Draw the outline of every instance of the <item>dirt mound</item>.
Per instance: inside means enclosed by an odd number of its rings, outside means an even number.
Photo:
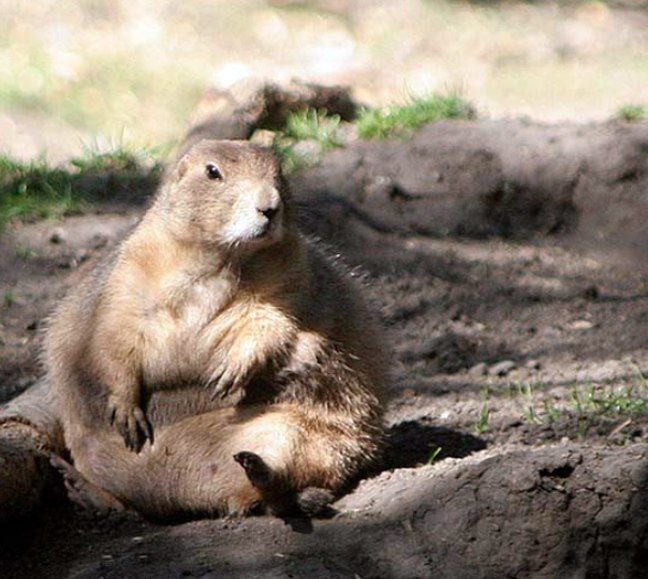
[[[158,528],[128,520],[96,521],[92,533],[89,521],[77,522],[76,530],[84,533],[82,550],[69,520],[59,518],[59,529],[71,534],[69,544],[62,546],[64,554],[76,546],[73,559],[59,560],[48,576],[83,578],[213,577],[226,578],[271,577],[381,578],[410,579],[425,577],[455,578],[580,577],[643,577],[648,559],[648,545],[645,540],[648,500],[645,446],[616,450],[591,449],[575,446],[480,453],[464,460],[451,460],[418,469],[400,469],[363,482],[357,490],[336,505],[341,514],[329,521],[258,519],[227,521],[199,521],[174,527]]]
[[[306,206],[322,206],[321,215],[329,215],[331,203],[343,206],[348,214],[383,232],[457,237],[522,239],[545,234],[577,233],[585,240],[630,248],[644,246],[648,236],[643,225],[648,214],[648,201],[645,194],[648,180],[648,123],[610,123],[586,125],[539,125],[517,120],[504,121],[441,121],[423,128],[410,142],[390,141],[381,143],[360,141],[329,155],[320,167],[302,173],[295,178],[295,189]],[[333,220],[335,227],[340,228],[339,211]]]

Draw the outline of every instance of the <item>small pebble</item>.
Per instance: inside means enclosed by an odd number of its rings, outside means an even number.
[[[523,420],[519,417],[510,417],[509,419],[505,419],[502,426],[505,428],[515,428],[523,426]]]
[[[482,376],[488,373],[488,367],[486,363],[482,362],[471,367],[468,371],[468,375],[473,376]]]
[[[505,376],[509,374],[513,369],[517,368],[517,364],[513,361],[509,360],[505,360],[497,363],[493,365],[488,369],[488,373],[493,376]]]
[[[267,130],[260,129],[255,131],[250,139],[250,142],[263,146],[269,147],[273,144],[275,136],[275,132]]]
[[[59,244],[65,242],[65,232],[63,228],[57,227],[50,233],[49,241],[54,244]]]
[[[99,234],[95,234],[92,238],[90,242],[90,246],[94,249],[98,249],[102,248],[108,244],[109,238],[105,235]]]
[[[75,257],[74,258],[77,262],[79,264],[83,263],[89,259],[90,257],[90,253],[88,250],[84,249],[80,249],[75,253]]]
[[[576,320],[569,325],[570,330],[582,331],[589,330],[595,327],[593,323],[587,320]]]
[[[541,367],[541,363],[539,360],[531,359],[532,360],[528,360],[525,364],[525,368],[532,370],[539,370]]]

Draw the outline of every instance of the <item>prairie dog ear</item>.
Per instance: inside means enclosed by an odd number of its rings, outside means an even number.
[[[183,156],[177,164],[173,172],[173,182],[179,182],[186,173],[189,167],[190,163],[189,158],[188,160],[188,154]]]

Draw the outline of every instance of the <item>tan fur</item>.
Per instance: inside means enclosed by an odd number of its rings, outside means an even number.
[[[345,271],[295,229],[290,199],[281,178],[278,161],[270,151],[242,142],[202,141],[184,156],[138,227],[105,263],[65,300],[52,321],[46,345],[46,362],[52,386],[61,406],[66,441],[78,471],[90,481],[146,515],[164,518],[201,514],[246,513],[259,503],[271,508],[279,496],[317,487],[337,493],[377,456],[382,438],[380,393],[385,362],[375,328]],[[231,457],[241,451],[257,453],[272,472],[272,485],[260,489]],[[217,163],[223,179],[209,179],[204,171],[207,163]]]

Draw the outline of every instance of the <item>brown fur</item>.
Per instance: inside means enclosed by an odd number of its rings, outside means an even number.
[[[199,514],[233,514],[250,512],[257,504],[278,511],[291,502],[286,497],[315,488],[337,493],[378,455],[381,437],[381,391],[384,358],[373,323],[346,272],[295,228],[290,202],[274,153],[243,142],[203,141],[192,148],[169,177],[143,220],[112,256],[64,301],[51,323],[46,346],[46,362],[53,390],[59,399],[66,441],[78,471],[91,482],[148,516],[166,518]],[[208,179],[205,164],[216,163],[223,179]]]

